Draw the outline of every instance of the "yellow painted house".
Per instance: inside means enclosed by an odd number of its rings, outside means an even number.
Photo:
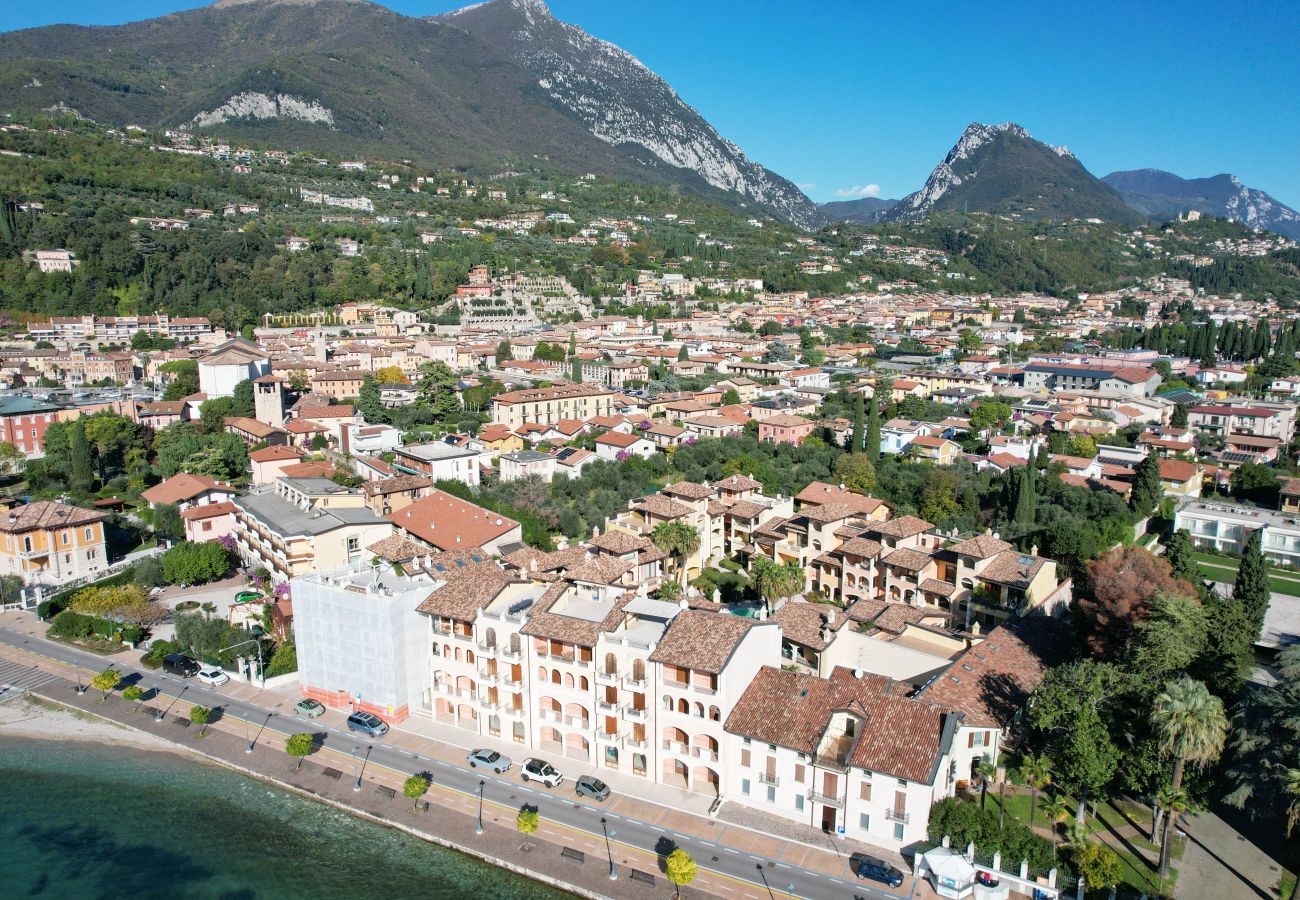
[[[0,573],[21,576],[25,581],[62,583],[103,571],[108,565],[103,526],[105,513],[51,501],[40,501],[13,507],[0,514],[0,531],[5,536],[0,544]]]

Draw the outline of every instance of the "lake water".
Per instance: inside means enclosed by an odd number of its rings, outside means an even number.
[[[194,762],[176,755],[79,742],[50,742],[0,738],[0,894],[10,897],[83,898],[227,898],[231,900],[258,898],[487,898],[543,900],[570,896],[535,882],[212,765]]]

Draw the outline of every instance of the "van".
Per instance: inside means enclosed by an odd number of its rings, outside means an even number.
[[[162,668],[164,672],[186,678],[196,675],[203,667],[195,660],[181,654],[169,654],[163,658]]]

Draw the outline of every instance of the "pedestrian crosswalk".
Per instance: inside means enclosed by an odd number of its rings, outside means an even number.
[[[0,704],[6,703],[46,684],[54,680],[55,676],[30,665],[3,659],[0,659]]]

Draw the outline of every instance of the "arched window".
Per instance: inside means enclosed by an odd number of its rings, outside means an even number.
[[[617,674],[617,662],[615,654],[611,653],[607,653],[605,659],[604,674],[614,675]]]
[[[551,682],[557,685],[561,684],[561,673],[557,670],[552,670],[551,675]]]
[[[570,673],[564,673],[564,686],[568,688],[573,688],[575,684],[574,676]]]
[[[689,703],[685,698],[678,700],[677,711],[680,713],[689,715],[690,709]]]
[[[695,702],[695,707],[694,714],[698,717],[704,718],[705,712],[703,704],[699,702]]]
[[[471,665],[475,663],[475,653],[471,650],[466,650],[466,661]]]
[[[518,653],[522,652],[522,643],[521,636],[517,633],[512,633],[510,639],[510,648],[511,652]]]
[[[672,698],[668,695],[664,695],[662,699],[663,706],[665,710],[670,711],[674,709],[674,703]]]
[[[589,690],[590,684],[589,679],[585,676],[579,676],[579,685],[581,690],[585,691]]]
[[[538,677],[539,681],[545,682],[547,679],[547,669],[543,666],[538,666]]]
[[[454,653],[454,657],[457,662],[462,661],[463,657],[461,648],[457,647]]]
[[[715,705],[709,707],[709,714],[708,718],[713,721],[720,721],[721,719],[719,707]]]
[[[487,628],[485,635],[485,642],[488,647],[494,648],[497,646],[496,637],[496,633],[494,628]]]
[[[637,681],[645,681],[645,666],[644,661],[640,659],[636,659],[633,663],[633,679]]]

